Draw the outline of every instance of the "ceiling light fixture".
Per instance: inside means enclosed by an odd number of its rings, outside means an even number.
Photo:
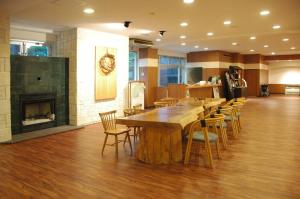
[[[237,42],[233,42],[232,45],[235,46],[237,45]]]
[[[195,45],[194,48],[198,49],[200,47],[197,45]]]
[[[156,41],[159,42],[162,40],[159,38],[157,38]]]
[[[227,20],[222,23],[225,25],[230,25],[232,22],[229,20]]]
[[[294,47],[289,48],[292,50],[293,50],[297,49]]]
[[[205,46],[204,50],[208,50],[207,46],[206,48]]]
[[[187,44],[183,42],[183,43],[180,44],[183,46],[185,46]]]
[[[83,11],[84,13],[88,14],[92,14],[96,11],[94,9],[90,8],[85,8]]]
[[[289,38],[285,38],[283,39],[281,40],[285,42],[289,41]]]
[[[277,54],[275,52],[271,52],[272,56],[273,55]]]
[[[188,25],[188,23],[187,22],[184,22],[180,23],[180,26],[183,27],[187,27]]]
[[[255,40],[257,38],[255,36],[251,36],[250,39],[251,40]]]
[[[163,31],[159,31],[159,35],[162,37],[165,35],[163,34],[167,31],[161,30]]]
[[[282,27],[279,25],[273,25],[273,27],[272,27],[274,30],[279,29]]]
[[[184,0],[182,1],[186,4],[190,4],[194,3],[194,0]]]
[[[268,45],[264,45],[264,48],[268,48],[270,46]]]
[[[181,35],[180,38],[181,39],[186,39],[186,36],[185,35]]]
[[[268,10],[262,10],[260,13],[261,16],[265,16],[270,14],[270,11]]]
[[[251,48],[250,52],[254,52],[256,50],[252,49]]]
[[[213,36],[215,34],[213,32],[209,32],[208,31],[207,36]]]

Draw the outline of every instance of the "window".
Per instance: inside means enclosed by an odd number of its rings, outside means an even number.
[[[49,51],[48,47],[44,45],[44,42],[28,41],[24,41],[12,40],[10,44],[10,49],[11,55],[15,55],[32,56],[48,56],[48,51]]]
[[[139,79],[137,77],[138,70],[137,72],[137,52],[133,51],[130,51],[129,54],[129,80],[135,80]]]
[[[159,85],[162,86],[166,86],[170,83],[183,83],[183,69],[185,65],[186,61],[185,58],[175,57],[164,56],[160,56],[159,59]]]

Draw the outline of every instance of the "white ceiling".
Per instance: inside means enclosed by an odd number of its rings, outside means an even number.
[[[29,0],[0,0],[0,9],[7,11],[11,14],[13,24],[44,29],[60,30],[72,27],[85,27],[102,31],[110,32],[152,40],[159,49],[176,51],[181,52],[202,51],[205,46],[212,50],[222,50],[250,54],[249,49],[254,49],[255,53],[259,53],[268,55],[272,52],[276,52],[276,54],[293,54],[300,53],[300,0],[195,0],[195,3],[188,5],[182,3],[182,0]],[[123,23],[126,19],[133,22],[128,29],[117,30],[107,25],[109,23]],[[159,30],[167,30],[161,42],[155,42]],[[95,9],[95,13],[91,15],[87,15],[82,12],[85,7],[91,7]],[[267,9],[271,12],[269,16],[260,16],[259,12],[264,9]],[[187,46],[181,46],[180,34],[188,36],[184,41]],[[233,24],[228,27],[223,25],[223,20],[231,20]],[[272,30],[273,24],[280,24],[282,28],[278,30]],[[148,34],[140,35],[141,30],[150,30],[154,32]],[[189,22],[189,26],[184,28],[179,25],[183,21]],[[214,36],[209,37],[205,34],[208,32],[214,32]],[[256,36],[257,40],[250,40],[249,36]],[[283,42],[282,38],[289,38],[289,42]],[[237,42],[238,46],[232,46],[231,42]],[[193,45],[199,45],[200,49],[195,49]],[[269,45],[269,48],[263,48],[265,44]],[[296,50],[290,50],[292,46],[296,47]]]

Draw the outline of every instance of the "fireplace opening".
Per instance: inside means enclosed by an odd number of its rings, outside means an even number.
[[[21,112],[21,116],[22,114],[21,120],[22,132],[27,132],[40,129],[53,127],[56,126],[56,116],[55,99],[55,95],[53,94],[27,94],[21,96],[20,104]]]
[[[22,122],[23,126],[27,126],[30,125],[37,124],[54,121],[55,119],[55,114],[53,108],[51,108],[51,101],[46,101],[48,102],[40,102],[25,104],[24,109],[24,118]]]

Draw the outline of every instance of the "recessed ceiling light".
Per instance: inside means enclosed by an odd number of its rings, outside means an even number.
[[[205,46],[204,50],[208,50],[207,46],[206,48]]]
[[[270,46],[268,45],[264,45],[264,48],[268,48]]]
[[[188,23],[187,22],[183,22],[179,24],[181,25],[180,26],[184,27],[188,26]]]
[[[213,32],[209,32],[208,31],[207,36],[213,36],[215,34]]]
[[[276,29],[280,29],[282,27],[279,25],[273,25],[273,27],[271,28]]]
[[[84,13],[88,14],[92,14],[96,11],[94,9],[90,8],[85,8],[83,11]]]
[[[237,42],[233,42],[232,45],[235,46],[237,45]]]
[[[285,38],[281,40],[285,42],[290,40],[288,39],[290,38]]]
[[[289,48],[292,50],[293,50],[297,49],[294,47]]]
[[[182,39],[186,39],[186,36],[185,35],[181,35],[180,38]]]
[[[183,42],[183,43],[180,44],[183,46],[185,46],[187,44]]]
[[[156,41],[159,42],[162,40],[158,38],[157,37]]]
[[[261,16],[265,16],[270,14],[270,11],[268,10],[262,10],[260,13]]]
[[[272,56],[273,55],[277,54],[275,52],[271,52]]]
[[[251,36],[250,39],[251,40],[255,40],[257,38],[255,36]]]
[[[186,4],[189,4],[194,3],[194,0],[184,0],[182,1]]]
[[[198,49],[200,47],[197,45],[195,45],[194,48]]]
[[[232,22],[229,20],[227,20],[222,23],[225,25],[230,25]]]
[[[250,52],[254,52],[256,50],[252,49],[251,48]]]

